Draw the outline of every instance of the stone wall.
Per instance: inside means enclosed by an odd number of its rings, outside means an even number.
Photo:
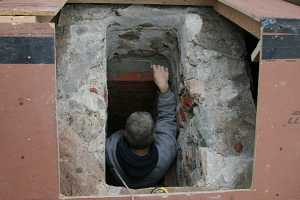
[[[57,79],[58,95],[57,110],[60,153],[61,192],[65,195],[110,195],[122,193],[122,188],[110,186],[105,183],[105,143],[107,96],[106,59],[118,51],[118,54],[126,54],[130,49],[141,53],[141,56],[151,53],[164,55],[168,58],[175,73],[176,85],[175,89],[178,94],[178,122],[180,129],[178,140],[180,148],[177,161],[177,181],[179,186],[196,186],[207,189],[247,188],[251,179],[255,122],[255,109],[249,87],[249,80],[246,73],[245,50],[244,41],[239,29],[215,13],[211,8],[178,7],[129,6],[97,5],[67,5],[62,11],[57,28]],[[121,37],[107,39],[108,30],[129,28],[132,32],[125,31]],[[123,45],[123,50],[114,45],[117,40],[121,41]],[[172,34],[166,38],[167,29]]]

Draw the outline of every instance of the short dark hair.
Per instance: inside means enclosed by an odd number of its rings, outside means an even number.
[[[127,119],[125,129],[126,129],[124,137],[129,146],[135,149],[143,149],[149,147],[154,141],[154,134],[153,130],[154,128],[154,124],[153,119],[150,113],[146,112],[133,112]]]

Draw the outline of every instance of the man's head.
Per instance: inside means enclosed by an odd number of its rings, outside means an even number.
[[[128,118],[126,122],[126,128],[125,126],[126,131],[125,135],[125,139],[129,145],[131,147],[135,149],[144,149],[150,146],[154,141],[154,131],[153,133],[154,123],[151,114],[147,112],[133,112]]]

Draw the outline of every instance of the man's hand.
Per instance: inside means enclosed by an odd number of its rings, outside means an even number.
[[[169,75],[168,68],[166,68],[160,65],[152,65],[151,67],[153,70],[153,75],[155,84],[157,85],[161,93],[164,93],[168,91],[169,89],[169,83],[168,85]]]

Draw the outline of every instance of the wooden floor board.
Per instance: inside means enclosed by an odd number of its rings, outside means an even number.
[[[66,2],[71,3],[99,3],[122,4],[150,4],[173,5],[188,5],[211,6],[217,3],[226,5],[244,14],[257,21],[260,21],[263,17],[286,18],[293,18],[300,19],[300,7],[296,5],[283,0],[215,0],[0,0],[0,15],[12,15],[10,16],[19,15],[48,16],[55,16],[63,6]]]
[[[12,15],[10,16],[17,15],[25,15],[44,16],[55,16],[63,6],[66,2],[66,0],[1,0],[0,3],[0,15]]]
[[[196,5],[209,6],[213,5],[216,1],[217,0],[68,0],[68,3],[92,3],[111,4],[150,4],[169,5]]]
[[[0,144],[1,148],[0,155],[1,159],[0,172],[0,200],[21,200],[30,199],[57,200],[59,195],[58,160],[58,152],[56,130],[56,122],[55,115],[56,103],[55,52],[55,41],[54,26],[47,24],[38,23],[16,24],[4,23],[0,25],[0,62],[0,125],[1,129],[0,134]]]
[[[276,18],[281,18],[300,19],[300,7],[298,6],[282,0],[218,0],[219,3],[222,3],[232,8],[237,10],[242,13],[258,21],[265,17]]]

